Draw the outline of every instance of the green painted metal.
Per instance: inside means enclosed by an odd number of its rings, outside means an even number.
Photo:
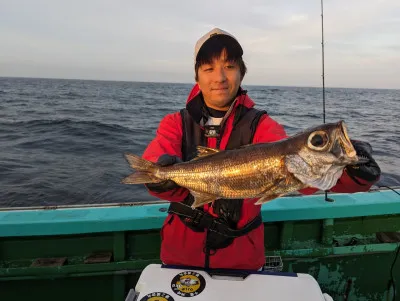
[[[285,249],[293,243],[293,239],[294,223],[292,222],[284,222],[281,229],[280,246],[281,249]]]
[[[167,204],[151,204],[139,206],[107,206],[42,210],[5,210],[0,212],[0,301],[22,300],[28,295],[30,300],[106,300],[123,301],[129,289],[134,286],[143,268],[150,263],[159,263],[160,240],[159,229],[167,213],[160,211]],[[392,191],[375,191],[362,194],[336,194],[330,196],[335,202],[324,202],[324,195],[282,198],[264,205],[262,211],[265,229],[265,247],[267,256],[281,256],[284,263],[284,270],[310,274],[315,277],[323,290],[331,295],[335,300],[390,300],[393,288],[388,285],[390,268],[399,242],[380,241],[377,232],[400,232],[400,196]],[[31,266],[38,258],[66,258],[65,263],[59,266]],[[93,254],[112,253],[111,261],[99,263],[87,263],[86,259]],[[400,288],[400,257],[393,269],[396,283]]]
[[[334,220],[335,219],[329,218],[331,219],[325,219],[323,220],[322,237],[322,242],[324,245],[328,245],[332,243],[333,239]]]
[[[121,261],[125,260],[125,255],[126,257],[125,250],[125,233],[123,232],[115,232],[113,236],[114,236],[114,243],[113,250],[114,260],[117,261]]]

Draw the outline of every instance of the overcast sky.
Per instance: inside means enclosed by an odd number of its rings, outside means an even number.
[[[224,1],[210,0],[197,1],[183,0],[143,0],[112,0],[107,1],[93,0],[34,0],[0,0],[0,76],[19,76],[140,81],[183,82],[192,83],[194,79],[193,68],[193,49],[197,39],[213,27],[219,27],[230,32],[238,38],[244,49],[248,71],[244,84],[311,86],[322,86],[321,28],[320,0],[257,0],[244,1],[228,0]],[[325,59],[325,86],[344,87],[400,88],[400,0],[324,0]]]

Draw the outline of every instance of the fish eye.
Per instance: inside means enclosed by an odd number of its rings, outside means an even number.
[[[308,141],[308,145],[311,149],[320,150],[324,149],[328,144],[329,140],[327,133],[323,132],[315,132],[310,135]]]
[[[320,147],[324,145],[324,139],[322,135],[316,134],[318,135],[314,135],[311,140],[311,144],[316,147]]]

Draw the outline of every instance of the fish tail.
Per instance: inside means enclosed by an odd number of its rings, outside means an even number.
[[[139,171],[147,171],[154,170],[156,166],[154,163],[148,160],[141,158],[140,156],[128,153],[126,153],[125,156],[126,160],[127,160],[131,167]]]
[[[125,156],[126,159],[132,168],[136,169],[137,171],[126,177],[121,181],[124,184],[140,184],[153,183],[157,183],[163,181],[155,176],[155,172],[157,169],[157,165],[149,160],[144,159],[139,156],[130,153],[126,153]]]

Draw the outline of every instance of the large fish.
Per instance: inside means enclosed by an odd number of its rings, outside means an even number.
[[[347,133],[346,126],[343,121],[311,127],[291,137],[276,142],[247,145],[233,150],[218,150],[201,146],[197,147],[198,155],[195,159],[170,166],[161,167],[136,155],[130,154],[125,154],[127,161],[137,171],[122,180],[123,184],[134,184],[155,183],[167,180],[172,180],[182,187],[189,189],[195,200],[192,206],[194,208],[218,199],[260,198],[255,204],[260,204],[303,188],[310,187],[327,190],[334,186],[341,175],[345,166],[359,163],[359,159]]]

